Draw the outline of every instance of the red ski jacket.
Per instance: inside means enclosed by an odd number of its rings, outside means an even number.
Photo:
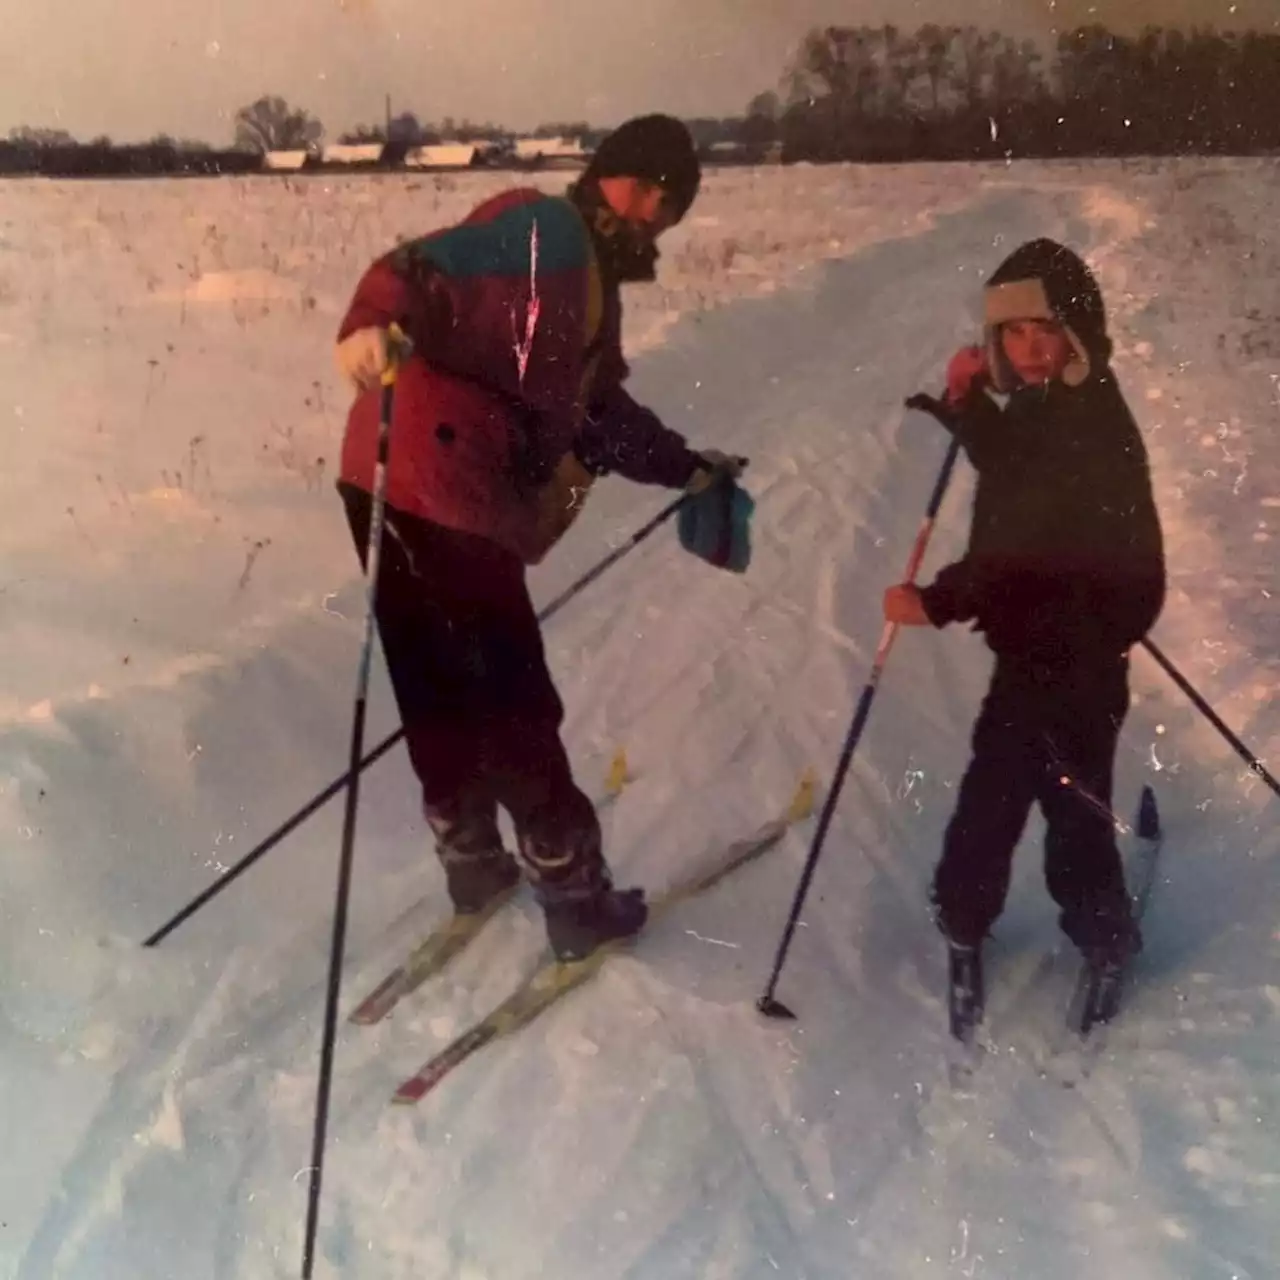
[[[700,461],[684,440],[631,398],[622,386],[629,372],[621,350],[621,308],[617,288],[604,285],[585,220],[570,200],[521,187],[484,201],[463,222],[408,242],[374,262],[361,279],[337,334],[339,341],[362,327],[401,324],[415,348],[399,372],[395,392],[387,477],[387,501],[393,507],[499,543],[528,564],[538,563],[576,517],[594,478],[611,470],[638,482],[681,488]],[[377,388],[358,394],[349,411],[340,476],[368,492],[372,489],[381,396]]]

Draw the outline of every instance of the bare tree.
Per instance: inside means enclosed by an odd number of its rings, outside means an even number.
[[[931,109],[935,116],[941,111],[941,90],[951,71],[953,33],[936,24],[926,24],[915,34],[920,50],[920,64],[930,86]]]
[[[886,84],[892,87],[892,95],[886,94],[888,110],[906,113],[910,112],[912,87],[925,69],[925,60],[922,46],[917,38],[906,35],[894,24],[886,24],[881,31],[884,44],[883,54],[885,66]]]
[[[10,130],[9,139],[13,143],[30,147],[63,147],[75,144],[74,136],[65,130],[30,126],[19,126]]]
[[[383,143],[387,141],[385,126],[378,125],[366,125],[362,124],[340,134],[337,141],[341,145],[357,145]]]
[[[879,87],[881,71],[876,59],[877,31],[866,27],[855,28],[831,26],[807,36],[800,52],[796,67],[813,93],[814,89],[830,100],[838,115],[852,117],[865,115]]]
[[[1280,148],[1280,114],[1269,108],[1280,80],[1280,33],[1147,28],[1137,36],[1121,36],[1095,23],[1060,33],[1054,49],[1043,51],[1031,42],[970,26],[926,24],[909,36],[890,24],[878,28],[829,26],[811,31],[783,75],[789,98],[776,124],[786,158],[819,160],[1042,155],[1215,153],[1256,154]],[[743,140],[769,138],[772,113],[754,101],[737,127]]]
[[[319,141],[323,134],[321,122],[302,109],[294,109],[280,96],[263,96],[251,104],[240,109],[235,117],[237,146],[261,152],[304,149]]]
[[[1035,101],[1046,89],[1037,69],[1042,57],[1033,41],[1025,40],[1020,42],[1011,38],[997,35],[993,37],[990,49],[992,59],[990,67],[990,101],[995,110],[1006,110],[1018,104]]]
[[[424,145],[438,140],[434,134],[427,130],[413,112],[403,112],[392,118],[387,128],[387,141],[394,143],[403,143],[409,145]]]
[[[1001,38],[997,34],[984,32],[973,26],[952,28],[951,36],[955,59],[953,67],[952,84],[959,95],[964,107],[972,111],[982,109],[987,101],[985,86],[990,77],[992,54]]]
[[[591,133],[591,125],[585,121],[552,121],[538,125],[533,131],[531,136],[538,139],[569,138],[583,138]]]
[[[748,105],[746,113],[738,128],[738,139],[748,148],[763,150],[779,139],[781,132],[781,104],[776,92],[763,92],[754,96]]]

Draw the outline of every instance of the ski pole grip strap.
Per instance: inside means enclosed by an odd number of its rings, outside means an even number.
[[[384,387],[393,385],[397,378],[399,366],[413,350],[413,343],[398,323],[392,322],[388,327],[388,364],[382,375],[381,380]]]
[[[905,404],[908,408],[926,413],[935,418],[940,424],[949,429],[953,428],[957,420],[957,416],[951,408],[943,401],[927,393],[921,392],[912,395],[906,399]]]

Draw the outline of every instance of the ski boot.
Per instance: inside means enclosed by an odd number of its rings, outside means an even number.
[[[424,815],[435,838],[436,854],[445,872],[448,892],[457,916],[470,916],[492,913],[521,882],[522,872],[517,860],[504,846],[494,811],[483,805],[457,803],[435,809],[427,807]]]
[[[515,890],[521,882],[522,873],[515,859],[504,850],[479,857],[446,856],[443,860],[448,890],[456,915],[482,914],[498,904]]]
[[[1141,934],[1135,922],[1109,940],[1080,947],[1085,964],[1085,988],[1083,1005],[1079,1014],[1078,1031],[1086,1036],[1094,1025],[1110,1023],[1118,1013],[1125,975],[1133,959],[1143,949]]]
[[[584,959],[602,945],[634,936],[644,927],[648,918],[648,906],[643,888],[618,889],[605,885],[588,894],[542,895],[548,941],[558,961],[565,963]]]

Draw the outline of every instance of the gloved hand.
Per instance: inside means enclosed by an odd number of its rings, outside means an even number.
[[[972,394],[980,390],[991,381],[985,348],[978,346],[969,346],[958,351],[949,362],[946,375],[947,387],[947,402],[953,406],[958,406]]]
[[[925,610],[919,587],[912,583],[901,583],[885,589],[883,600],[883,609],[885,620],[890,623],[906,626],[930,626],[930,620]]]
[[[682,503],[678,523],[678,537],[685,550],[716,567],[739,573],[745,572],[751,560],[750,524],[755,503],[747,491],[735,484],[750,459],[725,454],[717,450],[706,450],[699,453],[703,465],[697,467],[685,486],[687,497]]]
[[[338,367],[344,378],[358,390],[367,390],[378,385],[387,369],[394,353],[404,354],[408,348],[407,341],[396,325],[389,328],[371,326],[356,330],[335,347],[335,356]]]
[[[724,475],[736,480],[749,463],[749,459],[741,456],[729,455],[714,449],[698,450],[698,455],[704,465],[698,465],[686,483],[686,492],[693,494],[702,492],[719,476]]]

